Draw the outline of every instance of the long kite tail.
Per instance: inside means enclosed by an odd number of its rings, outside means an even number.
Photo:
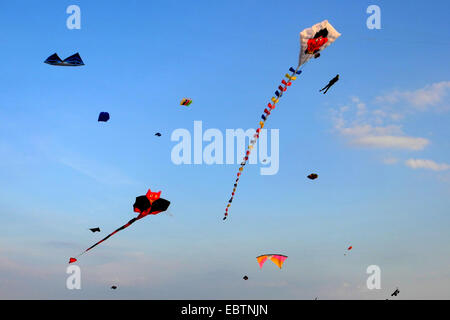
[[[96,243],[74,258],[70,258],[69,263],[72,263],[78,260],[75,258],[77,258],[85,253],[95,247],[109,238],[118,232],[128,227],[136,221],[140,219],[140,217],[136,217],[136,218],[131,219],[128,223],[115,230],[115,231],[111,233],[101,240]]]
[[[298,70],[301,68],[299,64],[295,70],[292,66],[289,70],[291,72],[291,76],[287,73],[285,76],[287,80],[283,79],[275,92],[276,97],[272,97],[270,102],[267,104],[268,108],[265,108],[261,118],[262,119],[259,123],[259,127],[253,137],[249,144],[246,152],[242,162],[238,171],[233,190],[232,189],[231,197],[226,207],[223,220],[226,220],[228,213],[229,208],[234,198],[235,193],[239,179],[248,160],[252,149],[254,145],[259,137],[260,132],[269,116],[283,94],[292,83],[292,81],[296,80],[296,75],[298,75],[302,72]]]

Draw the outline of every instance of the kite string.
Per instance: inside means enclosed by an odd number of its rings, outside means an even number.
[[[139,216],[137,217],[132,219],[127,223],[121,227],[112,232],[102,239],[81,253],[76,256],[75,258],[77,258],[84,254],[90,250],[106,240],[112,236],[120,231],[125,229],[135,222],[136,221],[141,219],[143,217],[139,217]]]
[[[253,146],[259,138],[259,134],[270,114],[270,110],[269,113],[264,112],[265,115],[262,121],[260,121],[260,128],[257,129],[248,147],[243,160],[239,169],[232,193],[229,202],[226,207],[224,216],[223,220],[227,219],[228,213],[228,209],[231,205],[234,198],[235,191],[236,191],[240,176],[243,171],[244,166],[246,165],[250,155]],[[269,102],[268,106],[271,110],[275,109],[275,106],[278,101],[283,95],[289,85],[291,78],[295,76],[300,69],[303,66],[299,64],[289,78],[288,77],[289,81],[285,84],[281,85],[282,89],[277,99],[273,97],[271,99],[273,103],[273,108],[270,107],[271,105]],[[309,61],[307,61],[302,65],[304,65]]]

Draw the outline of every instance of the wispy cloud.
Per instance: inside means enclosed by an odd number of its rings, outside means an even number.
[[[378,148],[406,149],[411,150],[423,150],[429,143],[428,139],[422,138],[409,137],[395,136],[361,136],[363,137],[358,137],[353,140],[353,144],[362,146]]]
[[[79,247],[79,245],[75,243],[64,241],[46,241],[48,242],[44,242],[43,245],[54,248],[58,248],[67,249],[67,248],[74,249],[78,249]]]
[[[384,164],[391,165],[398,163],[399,159],[394,157],[387,157],[382,160]]]
[[[414,108],[419,111],[424,111],[430,108],[438,105],[442,102],[447,95],[450,90],[450,81],[443,81],[428,85],[422,88],[416,90],[410,91],[405,90],[405,91],[396,90],[387,94],[379,96],[376,99],[377,102],[382,103],[393,104],[402,103],[406,103]]]
[[[115,168],[104,164],[100,164],[93,161],[88,160],[73,156],[65,156],[58,159],[60,163],[76,171],[81,174],[86,176],[100,183],[104,184],[108,184],[112,183],[117,184],[132,184],[135,182],[124,175]]]
[[[407,136],[404,132],[401,125],[387,122],[401,119],[400,115],[396,113],[391,113],[386,110],[377,109],[371,112],[365,103],[358,97],[352,97],[350,104],[333,111],[334,128],[339,134],[347,139],[351,145],[362,147],[377,148],[414,150],[412,151],[423,150],[430,142],[427,138]]]
[[[435,171],[445,171],[450,169],[450,164],[444,163],[436,163],[435,161],[426,159],[409,159],[404,163],[409,167],[415,169],[427,169]]]

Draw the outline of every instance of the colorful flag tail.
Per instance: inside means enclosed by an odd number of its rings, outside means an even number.
[[[271,98],[272,103],[268,102],[268,107],[270,110],[265,109],[262,118],[263,120],[259,122],[259,127],[250,142],[246,152],[243,160],[238,171],[233,190],[231,194],[231,199],[227,202],[229,202],[226,207],[224,215],[223,220],[226,220],[228,216],[228,211],[230,207],[234,197],[237,187],[238,182],[244,167],[249,158],[251,151],[259,136],[261,130],[264,126],[271,113],[269,112],[276,108],[275,107],[279,100],[283,96],[280,92],[284,93],[296,78],[296,75],[302,74],[300,63],[295,70],[292,66],[289,70],[292,74],[286,74],[286,78],[290,80],[287,82],[283,79],[280,84],[278,88],[280,91],[276,90],[275,92],[276,98],[274,97]]]

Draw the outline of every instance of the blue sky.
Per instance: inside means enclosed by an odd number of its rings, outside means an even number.
[[[448,2],[364,1],[289,1],[269,1],[90,1],[2,2],[0,6],[1,75],[0,88],[0,298],[49,299],[315,299],[384,299],[398,286],[404,299],[450,299],[450,219],[449,76]],[[262,111],[288,68],[297,64],[300,31],[326,19],[343,35],[318,58],[307,64],[302,75],[287,92],[267,122],[266,129],[280,129],[280,167],[277,175],[259,175],[259,165],[247,165],[225,224],[222,217],[239,165],[174,165],[171,160],[171,132],[182,127],[192,132],[194,120],[201,120],[205,129],[255,128]],[[147,189],[162,190],[162,197],[171,200],[170,215],[164,214],[145,218],[82,257],[78,264],[82,271],[82,291],[65,289],[67,260],[134,216],[132,207],[135,197],[146,193]],[[58,68],[42,62],[55,51],[63,59],[78,51],[86,65],[79,68]],[[282,270],[270,263],[260,270],[255,257],[268,251],[289,255]],[[366,289],[366,267],[379,264],[382,272],[381,290]],[[68,30],[66,8],[73,3],[81,7],[81,30]],[[376,3],[381,9],[381,30],[368,30],[366,7]],[[339,72],[341,80],[324,96],[317,91]],[[109,123],[97,123],[98,112],[107,111],[112,115]],[[193,98],[190,108],[178,106],[182,97]],[[316,171],[320,178],[312,182],[304,176]],[[100,225],[102,233],[92,234],[86,229]],[[349,244],[354,247],[350,255],[343,255]],[[117,284],[121,290],[110,292],[111,284]]]

